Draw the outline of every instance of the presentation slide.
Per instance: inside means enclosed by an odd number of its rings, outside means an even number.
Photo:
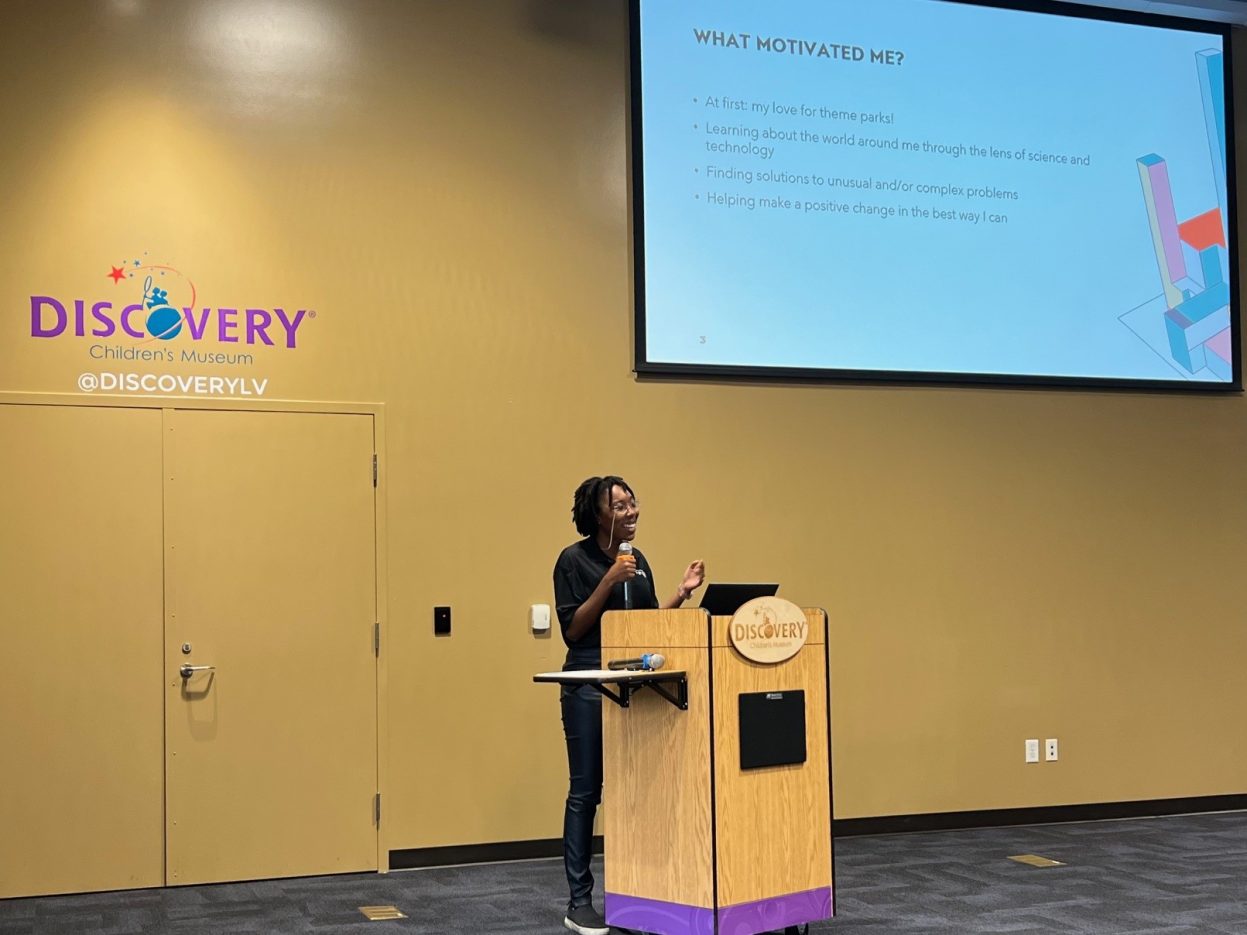
[[[1226,388],[1233,384],[1235,287],[1228,199],[1224,32],[1212,24],[1190,29],[1005,9],[941,0],[635,0],[634,58],[639,50],[639,107],[634,99],[634,169],[638,171],[638,371],[779,371],[903,379],[909,376],[1164,383]]]

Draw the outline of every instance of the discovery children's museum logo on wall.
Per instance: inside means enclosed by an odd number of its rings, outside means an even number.
[[[274,308],[201,306],[197,289],[191,279],[176,267],[138,259],[111,266],[108,275],[118,293],[109,298],[65,298],[47,295],[30,295],[30,337],[42,339],[111,339],[123,342],[121,347],[93,345],[91,357],[203,363],[240,363],[249,361],[214,359],[223,355],[186,350],[176,355],[169,345],[206,342],[239,348],[271,347],[296,350],[302,327],[317,314],[315,310]]]

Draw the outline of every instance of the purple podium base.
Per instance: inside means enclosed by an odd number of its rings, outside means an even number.
[[[721,907],[718,911],[718,935],[755,935],[809,922],[832,918],[832,891],[830,886],[753,902]],[[716,935],[715,913],[713,909],[616,894],[606,892],[604,905],[606,921],[611,925],[663,935]]]

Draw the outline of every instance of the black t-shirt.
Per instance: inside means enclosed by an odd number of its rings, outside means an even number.
[[[600,616],[578,641],[569,642],[566,635],[576,611],[590,596],[611,566],[612,560],[597,544],[594,538],[586,538],[565,548],[560,554],[555,564],[553,576],[556,610],[565,644],[569,647],[569,660],[575,655],[592,655],[591,650],[599,656],[601,643]],[[652,571],[644,555],[634,548],[633,555],[636,560],[637,574],[630,582],[632,607],[638,609],[659,608]],[[614,586],[602,611],[625,609],[622,581]]]

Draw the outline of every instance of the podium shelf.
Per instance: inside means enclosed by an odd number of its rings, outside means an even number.
[[[631,696],[636,689],[648,687],[680,710],[688,710],[688,692],[687,673],[682,671],[602,670],[572,670],[537,674],[533,678],[533,682],[566,685],[589,685],[622,708],[630,708]],[[674,688],[674,693],[668,689],[668,684]],[[615,692],[606,686],[615,686]]]

